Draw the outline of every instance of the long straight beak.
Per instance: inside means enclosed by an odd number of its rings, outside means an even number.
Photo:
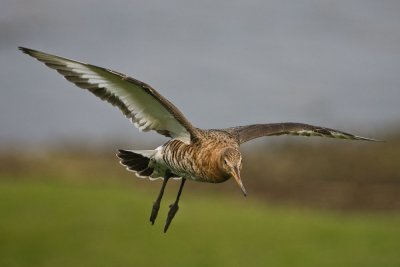
[[[245,197],[246,195],[247,197],[247,194],[244,186],[241,180],[239,170],[235,168],[235,169],[232,173],[232,174],[242,191]]]

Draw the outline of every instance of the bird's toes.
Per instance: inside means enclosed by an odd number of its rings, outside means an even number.
[[[150,223],[151,221],[152,225],[154,225],[156,218],[157,217],[160,206],[161,205],[157,202],[154,202],[153,205],[151,214],[150,219]]]
[[[172,217],[173,218],[177,212],[179,208],[178,204],[176,203],[171,204],[169,205],[170,211],[169,209],[168,217]]]
[[[166,233],[173,219],[179,208],[178,204],[176,203],[174,203],[169,206],[170,207],[164,229],[164,233]]]

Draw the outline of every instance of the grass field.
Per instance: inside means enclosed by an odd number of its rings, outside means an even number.
[[[151,205],[157,194],[161,183],[137,179],[118,164],[111,153],[87,153],[76,151],[65,152],[57,151],[33,155],[7,153],[0,156],[0,267],[33,266],[108,266],[291,266],[319,267],[323,266],[382,267],[400,266],[400,232],[399,193],[398,148],[392,144],[384,148],[376,146],[375,152],[365,153],[359,146],[336,149],[307,148],[302,145],[291,148],[247,156],[248,161],[243,175],[250,195],[244,199],[234,182],[215,185],[188,183],[183,193],[180,209],[167,234],[162,232],[169,204],[174,200],[178,184],[172,181],[168,186],[156,225],[150,226],[149,219]],[[347,209],[345,213],[336,208],[339,199]]]
[[[339,215],[334,213],[271,207],[250,199],[199,195],[185,195],[179,212],[167,234],[162,233],[168,203],[172,201],[172,196],[167,196],[155,226],[149,225],[148,218],[154,193],[144,192],[122,185],[80,185],[61,182],[15,182],[8,178],[0,184],[0,209],[2,216],[0,223],[0,266],[271,266],[400,266],[400,217],[391,215]]]

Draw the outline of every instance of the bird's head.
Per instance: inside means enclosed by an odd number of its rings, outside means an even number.
[[[219,164],[220,168],[223,173],[223,175],[229,178],[234,178],[240,187],[242,191],[245,196],[247,194],[240,177],[240,171],[242,167],[242,159],[241,154],[238,149],[231,148],[227,148],[223,150],[222,151]]]

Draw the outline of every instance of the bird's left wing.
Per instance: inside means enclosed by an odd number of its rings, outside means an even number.
[[[100,98],[119,108],[134,124],[139,130],[144,131],[154,130],[166,136],[179,139],[187,143],[196,135],[196,129],[191,124],[177,108],[154,89],[147,84],[118,72],[100,67],[57,56],[26,48],[18,47],[21,51],[31,56],[44,63],[49,67],[56,70],[68,80],[78,86],[91,92]]]
[[[334,138],[343,139],[358,140],[373,141],[380,141],[374,139],[358,136],[340,131],[328,128],[305,124],[301,123],[296,123],[288,122],[286,123],[255,124],[244,126],[239,126],[226,129],[225,130],[235,136],[238,140],[240,144],[262,136],[290,135],[301,136],[317,136]]]

